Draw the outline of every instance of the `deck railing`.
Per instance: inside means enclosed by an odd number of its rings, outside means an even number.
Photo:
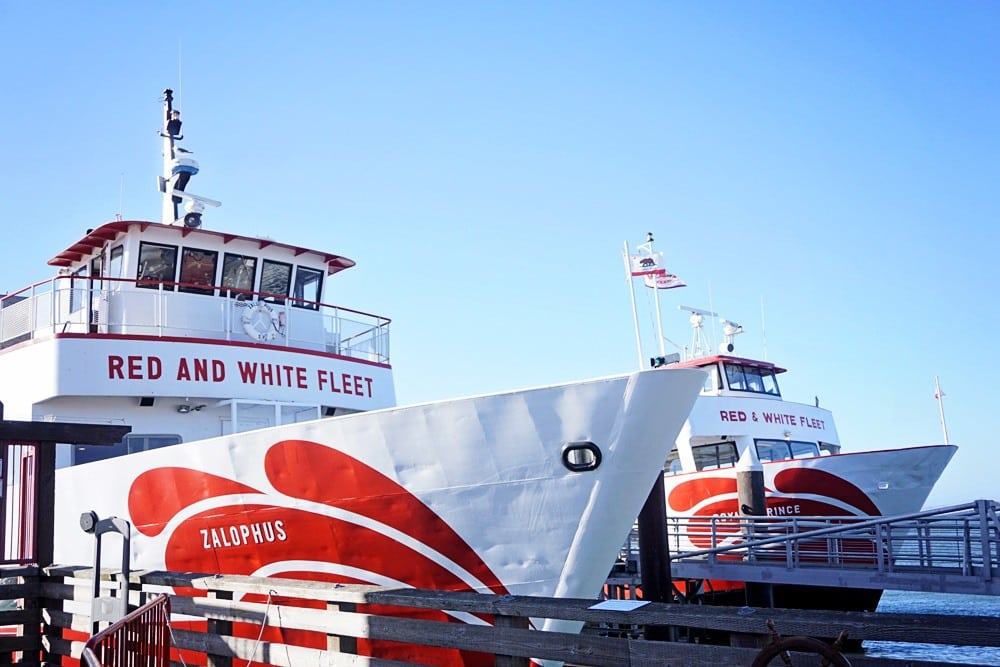
[[[93,279],[59,275],[0,298],[0,348],[32,339],[68,333],[91,335],[107,334],[254,342],[325,352],[380,363],[389,363],[389,318],[328,304],[261,292],[239,291],[226,287],[107,278]]]
[[[88,667],[131,667],[141,665],[145,667],[167,667],[170,663],[170,601],[168,595],[162,594],[97,634],[93,635],[86,643],[82,651],[81,662]]]

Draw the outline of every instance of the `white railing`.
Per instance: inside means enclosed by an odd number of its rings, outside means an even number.
[[[60,276],[34,285],[0,298],[0,346],[7,347],[28,340],[68,333],[90,335],[106,334],[236,341],[253,340],[258,343],[325,352],[381,363],[389,363],[389,318],[333,305],[256,292],[237,292],[228,288],[107,278],[95,279]],[[248,310],[259,305],[255,318],[248,317]]]

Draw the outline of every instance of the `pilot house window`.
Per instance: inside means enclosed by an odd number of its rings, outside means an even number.
[[[304,308],[317,310],[321,295],[322,279],[323,275],[320,271],[299,266],[296,272],[293,295],[294,299],[293,305]]]
[[[215,277],[218,258],[218,252],[191,248],[183,248],[179,283],[183,284],[179,287],[180,291],[192,293],[211,295],[214,293]],[[208,289],[197,286],[208,286]]]
[[[172,246],[143,242],[140,245],[137,275],[139,281],[173,282],[176,270],[177,254],[177,248]],[[139,287],[156,289],[161,286],[153,282],[139,282]],[[172,290],[174,286],[170,285],[163,288]]]
[[[284,303],[283,297],[288,294],[291,280],[292,265],[285,263],[268,260],[263,260],[259,292],[270,300],[272,297],[275,303]]]
[[[253,257],[226,253],[224,257],[221,287],[226,288],[223,295],[234,296],[239,294],[252,292],[256,274],[257,257]]]

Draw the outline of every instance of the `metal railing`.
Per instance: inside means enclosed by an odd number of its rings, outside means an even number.
[[[991,582],[1000,576],[1000,502],[979,499],[970,503],[892,517],[824,516],[761,517],[707,516],[676,516],[667,518],[671,566],[677,570],[694,563],[729,567],[738,564],[783,567],[787,569],[814,568],[873,571],[886,574],[903,573],[950,574]],[[637,531],[633,531],[619,558],[624,564],[633,563],[631,571],[636,570],[638,547]]]
[[[262,305],[262,312],[270,321],[267,329],[251,338],[260,343],[320,351],[381,363],[389,363],[389,319],[357,310],[275,294],[235,290],[223,287],[143,280],[58,276],[0,298],[0,348],[28,340],[62,334],[103,334],[190,338],[214,340],[247,340],[249,307]]]
[[[170,663],[170,603],[168,595],[162,594],[104,630],[94,635],[85,643],[80,662],[88,667],[129,667],[141,665],[145,667],[168,667]]]

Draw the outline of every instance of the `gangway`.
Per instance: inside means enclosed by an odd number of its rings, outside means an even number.
[[[893,517],[769,516],[669,517],[670,565],[673,579],[718,580],[970,594],[1000,595],[1000,502],[980,500],[969,503]],[[634,530],[623,555],[627,563],[637,545]]]

